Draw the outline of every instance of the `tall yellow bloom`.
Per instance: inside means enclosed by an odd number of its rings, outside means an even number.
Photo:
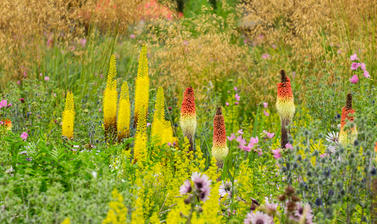
[[[119,224],[126,223],[127,208],[124,204],[124,200],[122,195],[115,189],[114,189],[112,193],[112,200],[109,204],[110,209],[109,210],[106,217],[102,222],[102,224]]]
[[[122,141],[121,140],[126,137],[129,137],[130,131],[130,110],[129,91],[127,82],[125,82],[122,84],[120,97],[119,104],[118,116],[117,125],[118,141]]]
[[[135,137],[134,150],[134,161],[138,161],[141,157],[145,158],[147,153],[146,146],[147,148],[147,141],[146,122],[146,110],[143,106],[140,110],[139,118],[137,122],[137,128]]]
[[[67,137],[65,138],[71,139],[73,138],[74,126],[74,116],[75,118],[74,103],[73,96],[72,92],[68,91],[66,97],[65,108],[62,115],[62,136]]]
[[[104,93],[103,105],[104,119],[105,137],[107,141],[112,140],[110,141],[114,141],[116,135],[116,131],[117,101],[117,92],[116,88],[117,84],[116,80],[113,79],[116,75],[116,60],[114,55],[112,55],[110,61],[109,69],[106,87]]]
[[[165,117],[165,109],[164,111],[165,106],[164,97],[164,92],[162,87],[159,87],[157,92],[156,101],[155,109],[154,113],[153,120],[162,119],[166,118]]]
[[[139,60],[138,68],[138,72],[135,84],[135,110],[134,114],[135,118],[135,124],[137,123],[139,118],[141,114],[141,108],[144,108],[145,112],[145,116],[147,114],[149,97],[149,83],[148,68],[147,51],[147,47],[143,46],[140,53]]]
[[[157,94],[157,97],[153,119],[151,135],[154,140],[156,140],[157,145],[161,145],[170,143],[171,144],[175,143],[175,139],[173,136],[173,131],[170,122],[171,121],[165,120],[165,116],[164,107],[165,109],[164,100],[164,95],[163,88],[159,87]]]

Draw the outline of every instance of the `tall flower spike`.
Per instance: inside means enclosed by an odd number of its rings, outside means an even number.
[[[354,116],[353,116],[355,112],[352,108],[352,95],[350,92],[347,96],[346,105],[342,108],[341,121],[341,126],[339,134],[339,142],[344,146],[348,145],[349,144],[353,144],[354,142],[357,138],[357,130],[355,124],[350,129],[346,129],[345,125],[349,122],[353,122],[354,120]]]
[[[217,162],[218,167],[220,168],[223,166],[223,162],[226,157],[227,156],[229,151],[226,142],[226,134],[224,118],[222,114],[222,112],[221,107],[218,107],[213,122],[213,141],[212,152],[212,156],[214,156]]]
[[[67,92],[65,106],[65,108],[62,115],[62,136],[68,138],[68,139],[72,139],[73,138],[74,126],[74,116],[75,118],[74,103],[73,96],[72,92]]]
[[[117,83],[114,79],[116,75],[116,60],[114,55],[112,55],[110,59],[110,62],[108,75],[106,87],[104,93],[103,105],[104,119],[105,137],[106,141],[114,141],[116,137],[116,127],[117,123],[116,119],[117,113],[117,91],[116,89]]]
[[[149,91],[149,82],[148,69],[147,48],[146,46],[143,46],[140,53],[139,60],[137,77],[135,83],[135,100],[134,125],[136,125],[139,118],[141,111],[140,113],[141,107],[148,111]],[[147,113],[146,111],[145,116]]]
[[[146,109],[142,108],[140,108],[140,116],[137,122],[137,128],[135,137],[134,150],[134,162],[135,162],[141,159],[144,160],[145,157],[146,159],[147,153],[147,140],[146,121]]]
[[[122,84],[121,90],[118,113],[117,128],[118,141],[120,141],[124,138],[129,137],[130,131],[130,110],[129,91],[127,81]]]
[[[192,87],[190,87],[185,90],[184,95],[184,96],[181,108],[180,121],[180,125],[184,136],[187,137],[190,142],[190,150],[194,150],[194,140],[197,123],[196,119],[195,100],[194,95],[194,91]]]
[[[281,135],[282,133],[281,142],[281,147],[285,149],[285,146],[288,142],[288,134],[289,130],[287,130],[287,127],[292,120],[295,112],[295,108],[293,95],[291,87],[290,79],[286,76],[285,70],[281,70],[280,73],[281,77],[281,81],[277,86],[277,100],[276,105],[277,111],[280,117],[281,123]]]
[[[153,118],[153,120],[160,119],[165,119],[165,107],[164,96],[164,92],[162,87],[159,87],[157,92],[156,101],[155,110]]]
[[[171,143],[172,145],[175,141],[175,139],[173,136],[173,131],[170,122],[171,121],[165,120],[164,103],[164,95],[163,88],[159,87],[156,98],[157,98],[156,102],[154,115],[153,117],[152,130],[151,134],[153,139],[155,139],[157,145],[161,145]]]

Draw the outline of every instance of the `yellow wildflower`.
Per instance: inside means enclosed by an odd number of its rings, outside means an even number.
[[[72,92],[68,92],[66,97],[65,108],[63,112],[62,119],[62,136],[67,137],[65,138],[71,139],[73,138],[74,126],[74,116],[75,118],[74,103],[73,96]]]
[[[116,75],[116,60],[114,55],[112,55],[110,61],[109,70],[106,87],[104,93],[103,106],[104,120],[105,136],[108,141],[114,140],[116,133],[116,123],[117,103],[117,92],[116,88],[117,84],[116,80],[113,79]]]
[[[135,83],[135,113],[134,111],[135,117],[135,125],[141,115],[141,109],[144,108],[143,110],[148,110],[149,92],[149,82],[148,69],[147,48],[146,46],[143,46],[140,53],[139,59],[138,72],[137,77]],[[147,113],[146,111],[145,116]]]
[[[122,224],[126,222],[126,219],[127,209],[123,203],[124,200],[122,195],[118,193],[117,189],[114,189],[112,193],[112,197],[113,201],[110,202],[109,205],[110,208],[105,219],[102,222],[102,224]]]
[[[122,83],[121,92],[119,103],[118,118],[117,123],[118,141],[120,141],[124,138],[129,136],[130,132],[130,108],[129,93],[128,86],[127,82]]]

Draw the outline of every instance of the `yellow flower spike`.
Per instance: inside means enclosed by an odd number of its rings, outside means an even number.
[[[130,115],[131,111],[130,110],[129,91],[127,82],[122,83],[119,105],[117,125],[117,129],[118,141],[120,141],[124,138],[129,137],[130,131]]]
[[[149,82],[148,69],[147,48],[146,46],[143,46],[141,50],[139,58],[138,71],[137,77],[135,83],[135,110],[134,115],[135,119],[135,124],[137,124],[141,111],[140,112],[141,108],[144,108],[144,110],[148,110],[149,94]]]
[[[109,71],[108,74],[106,87],[104,93],[103,105],[104,121],[105,137],[107,141],[114,141],[116,136],[116,128],[117,122],[116,124],[117,112],[117,100],[118,96],[116,88],[117,87],[117,83],[114,79],[116,75],[116,60],[114,55],[112,55],[110,59]]]
[[[162,87],[159,87],[157,92],[156,101],[155,109],[154,113],[153,120],[162,119],[160,120],[165,119],[165,107],[164,96],[164,92]]]
[[[73,138],[74,128],[74,116],[75,118],[74,103],[73,96],[72,92],[70,92],[68,91],[67,93],[65,105],[65,108],[62,115],[62,136],[68,138],[68,139],[72,139]]]
[[[147,143],[146,123],[146,111],[143,106],[143,108],[140,111],[140,115],[138,120],[137,123],[137,127],[135,139],[134,148],[134,160],[135,162],[142,157],[143,157],[142,160],[147,157],[147,149],[146,151]]]
[[[158,145],[162,145],[170,143],[174,143],[176,140],[173,136],[173,130],[171,126],[170,121],[165,120],[165,114],[164,107],[165,109],[164,100],[164,93],[162,88],[160,87],[157,92],[155,110],[153,118],[152,128],[151,135],[154,140],[156,140],[156,144]]]
[[[123,202],[124,202],[123,196],[116,190],[118,189],[114,189],[112,193],[112,200],[109,204],[110,209],[109,210],[106,217],[102,222],[102,224],[117,224],[126,223],[126,219],[127,209]]]
[[[157,213],[155,212],[154,212],[151,217],[149,221],[151,224],[160,224],[160,221]]]
[[[61,224],[70,224],[71,223],[69,218],[65,218]]]

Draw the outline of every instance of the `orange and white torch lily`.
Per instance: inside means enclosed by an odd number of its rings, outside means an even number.
[[[194,91],[192,87],[190,87],[185,90],[184,95],[184,96],[181,108],[180,121],[180,126],[182,130],[184,136],[187,137],[190,142],[190,150],[194,150],[194,140],[197,123],[196,118],[195,102]]]
[[[213,137],[212,156],[216,159],[218,167],[220,168],[223,166],[223,162],[226,157],[228,154],[229,150],[227,146],[226,138],[226,134],[224,118],[222,114],[222,112],[221,107],[218,107],[214,118],[213,125]]]
[[[285,149],[285,146],[288,142],[288,134],[289,130],[287,130],[287,126],[289,125],[293,118],[295,111],[294,99],[291,87],[291,83],[284,70],[280,70],[281,77],[281,81],[277,86],[277,100],[276,105],[277,111],[280,117],[281,123],[281,147]]]
[[[347,105],[342,108],[341,121],[341,126],[339,134],[339,142],[344,146],[348,145],[349,144],[353,144],[354,142],[357,138],[357,131],[356,126],[354,123],[351,128],[347,128],[346,124],[349,122],[353,122],[354,120],[354,115],[355,111],[352,108],[352,95],[350,92],[347,96],[346,104]]]

